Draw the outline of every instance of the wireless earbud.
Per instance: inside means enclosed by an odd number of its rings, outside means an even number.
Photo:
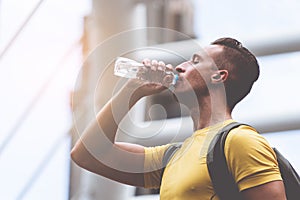
[[[215,79],[220,79],[221,77],[221,75],[219,73],[215,75],[212,77]]]

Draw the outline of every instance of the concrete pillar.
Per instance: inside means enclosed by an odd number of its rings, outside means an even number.
[[[94,117],[96,112],[110,99],[115,88],[115,83],[119,80],[113,74],[113,62],[116,57],[146,45],[146,34],[142,31],[133,31],[138,26],[145,26],[145,16],[138,4],[131,0],[93,0],[93,8],[92,12],[86,19],[86,31],[87,37],[85,38],[89,51],[81,71],[76,82],[77,94],[73,100],[76,105],[80,105],[74,114],[75,124],[79,135],[83,130]],[[78,182],[71,182],[71,186],[70,199],[83,199],[92,200],[97,199],[102,200],[113,200],[128,199],[134,195],[134,187],[126,186],[94,174],[83,170],[79,173],[77,168],[75,174],[71,175],[71,180],[75,180]],[[81,175],[78,181],[78,174]]]

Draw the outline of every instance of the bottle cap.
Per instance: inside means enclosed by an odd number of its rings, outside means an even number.
[[[179,75],[178,74],[174,74],[174,79],[173,77],[172,85],[175,85],[177,82],[179,78]]]

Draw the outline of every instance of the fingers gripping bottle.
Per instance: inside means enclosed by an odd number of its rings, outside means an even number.
[[[130,59],[122,57],[118,57],[115,63],[114,74],[121,77],[133,79],[141,79],[140,75],[141,73],[141,71],[143,71],[145,67],[144,64],[140,63]],[[173,88],[178,79],[178,74],[177,74],[172,71],[168,70],[164,70],[164,72],[163,76],[170,76],[172,77],[172,81],[170,83],[169,87]],[[147,81],[151,81],[146,78],[145,80]],[[162,79],[161,82],[163,81]]]

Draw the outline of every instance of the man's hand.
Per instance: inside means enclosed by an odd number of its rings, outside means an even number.
[[[132,92],[133,90],[133,97],[137,100],[145,96],[147,96],[159,93],[167,89],[171,84],[173,79],[173,75],[168,72],[173,72],[173,68],[170,64],[166,65],[165,64],[164,62],[155,60],[144,59],[143,61],[144,67],[139,70],[137,75],[138,79],[132,79],[127,82],[124,89],[127,89]]]

